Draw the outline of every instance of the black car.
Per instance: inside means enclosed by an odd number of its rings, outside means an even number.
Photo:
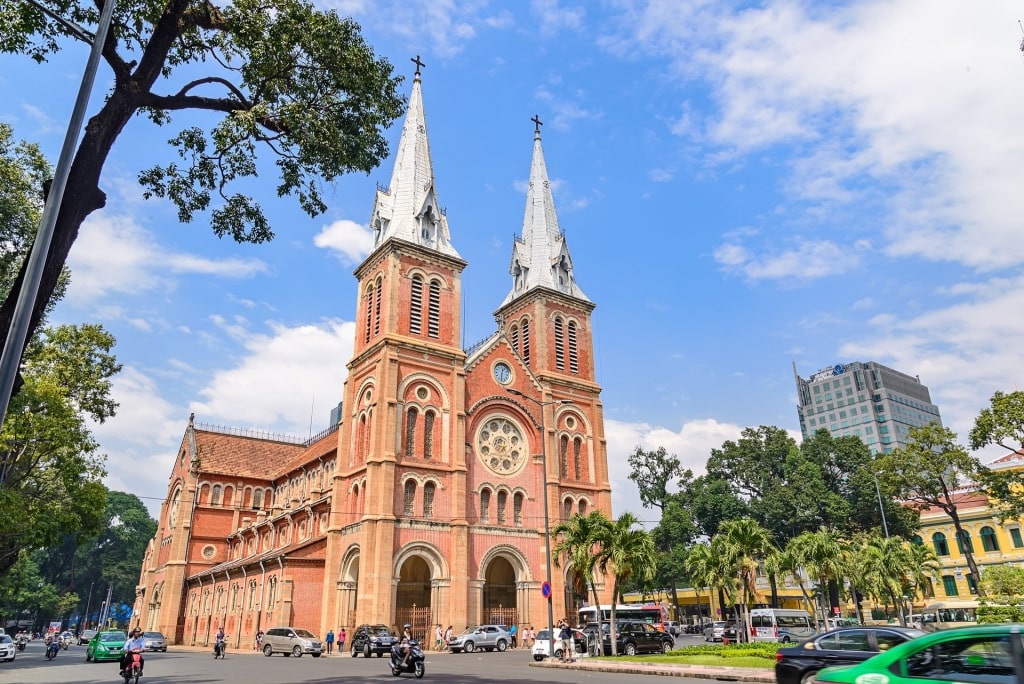
[[[623,621],[617,623],[616,634],[616,654],[621,655],[634,655],[638,653],[654,653],[661,652],[666,653],[672,650],[675,644],[674,638],[669,634],[659,630],[652,625],[636,621]],[[602,623],[604,655],[611,655],[611,641],[607,629],[607,623]]]
[[[361,654],[368,658],[375,653],[378,658],[390,653],[392,645],[399,640],[385,625],[360,625],[353,633],[351,637],[351,654],[353,658]]]
[[[867,660],[880,652],[925,634],[920,630],[893,626],[844,627],[815,636],[798,645],[778,649],[775,670],[777,684],[808,684],[813,681],[818,671],[826,667],[855,664]]]

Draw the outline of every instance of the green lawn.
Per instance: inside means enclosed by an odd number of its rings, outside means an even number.
[[[650,663],[661,665],[701,665],[727,667],[741,667],[767,669],[774,668],[775,660],[751,655],[737,655],[722,656],[710,654],[684,655],[667,655],[653,654],[644,656],[622,656],[615,659],[620,661]]]

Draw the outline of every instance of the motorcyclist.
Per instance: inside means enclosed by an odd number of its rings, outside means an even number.
[[[59,635],[56,633],[48,633],[44,640],[47,656],[51,658],[56,656],[56,655],[59,650]]]
[[[223,659],[226,645],[226,638],[223,626],[221,626],[215,636],[215,656],[219,656]]]
[[[130,636],[124,647],[124,651],[120,663],[120,674],[122,675],[131,662],[133,652],[139,654],[139,660],[140,674],[144,668],[144,660],[142,654],[145,650],[145,646],[141,630],[137,627],[131,631]]]
[[[411,631],[411,624],[406,623],[403,628],[403,632],[400,644],[400,651],[403,655],[402,665],[403,669],[407,663],[411,649],[412,636]]]

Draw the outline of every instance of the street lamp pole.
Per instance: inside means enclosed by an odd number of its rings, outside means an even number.
[[[546,452],[546,434],[544,408],[548,406],[555,405],[572,404],[570,400],[541,401],[512,388],[507,388],[508,392],[536,404],[540,410],[541,442],[541,450],[543,474],[542,488],[543,494],[546,570],[546,579],[548,587],[552,588],[552,562],[548,489],[547,482],[548,476]],[[553,658],[555,637],[553,630],[553,595],[548,595],[547,600],[548,630],[549,638],[549,656]]]
[[[883,502],[880,491],[877,475],[873,473],[875,488],[876,486],[876,494],[878,499],[885,537],[887,540],[890,538],[889,531],[885,514]]]

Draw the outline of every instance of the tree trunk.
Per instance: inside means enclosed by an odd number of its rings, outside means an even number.
[[[965,543],[965,534],[958,513],[956,506],[952,503],[950,498],[950,504],[946,507],[946,512],[950,517],[955,527],[958,546],[963,546],[963,552],[969,569],[969,573],[974,582],[974,586],[979,597],[984,597],[984,592],[980,583],[980,574],[974,556],[971,545]]]
[[[617,656],[617,636],[616,623],[616,598],[618,591],[618,578],[613,579],[613,591],[612,602],[610,610],[610,620],[609,629],[611,653],[613,657]]]

